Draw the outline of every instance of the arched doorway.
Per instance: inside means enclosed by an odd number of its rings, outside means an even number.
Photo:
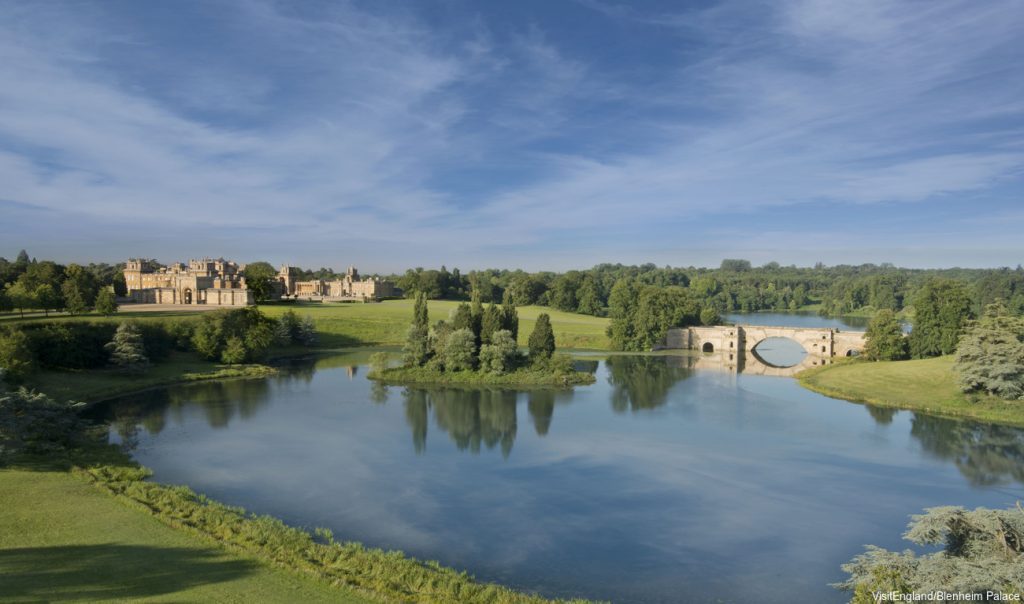
[[[183,293],[183,304],[192,304],[193,296],[191,288],[186,288]]]
[[[710,342],[706,342],[702,345],[701,349],[703,353],[713,353],[714,351],[714,347],[712,343]]]

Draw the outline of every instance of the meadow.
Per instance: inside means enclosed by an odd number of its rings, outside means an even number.
[[[969,395],[960,391],[955,380],[953,356],[901,361],[879,362],[861,361],[845,362],[804,371],[797,376],[802,386],[830,397],[884,407],[915,410],[948,417],[966,418],[987,422],[1019,426],[1024,426],[1024,403],[985,395]]]

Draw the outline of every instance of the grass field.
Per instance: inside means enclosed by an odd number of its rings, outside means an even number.
[[[957,388],[954,377],[952,355],[938,358],[891,362],[871,362],[863,361],[837,364],[805,371],[797,376],[801,384],[812,390],[831,397],[881,406],[924,411],[938,415],[976,419],[987,422],[1024,426],[1024,402],[1009,401],[990,396],[965,395]]]
[[[413,300],[390,300],[379,303],[364,304],[358,303],[277,303],[260,305],[260,310],[275,318],[292,308],[300,317],[308,315],[314,319],[320,336],[319,346],[323,348],[339,348],[374,345],[401,345],[404,341],[407,328],[412,319]],[[549,313],[556,338],[556,345],[560,348],[607,350],[610,346],[605,332],[609,319],[559,311],[539,306],[518,307],[520,320],[519,343],[525,345],[539,314]],[[191,318],[199,321],[203,313],[193,310],[134,311],[131,306],[125,306],[113,316],[85,315],[76,317],[52,314],[47,320],[43,315],[28,317],[24,321],[48,320],[53,321],[80,320],[121,322],[126,319],[141,321],[153,321],[171,318]],[[435,300],[429,302],[431,322],[447,318],[460,302]],[[17,313],[6,313],[0,320],[13,323],[21,321]]]
[[[315,320],[322,347],[345,347],[363,345],[401,345],[404,341],[408,326],[412,321],[413,300],[393,300],[371,304],[330,304],[310,303],[261,305],[260,309],[270,316],[276,317],[292,308],[301,316],[309,315]],[[558,348],[567,348],[605,350],[610,346],[605,331],[609,319],[559,311],[537,306],[518,307],[520,320],[519,343],[525,345],[539,314],[549,313]],[[459,303],[454,301],[433,301],[428,304],[431,322],[446,319]]]
[[[301,575],[276,569],[244,556],[238,555],[168,526],[147,514],[132,510],[90,484],[66,472],[0,469],[0,602],[86,601],[203,602],[327,602],[354,603],[369,602],[345,589],[332,587]]]

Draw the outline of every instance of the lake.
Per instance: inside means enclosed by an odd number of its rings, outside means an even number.
[[[795,380],[699,369],[700,355],[618,356],[580,362],[583,368],[596,373],[597,383],[568,391],[381,387],[365,379],[368,351],[289,363],[276,378],[190,384],[124,397],[95,410],[111,422],[111,441],[126,443],[159,482],[185,484],[220,501],[279,517],[292,525],[330,527],[338,537],[405,552],[471,572],[479,578],[551,596],[578,596],[622,602],[844,602],[848,597],[827,585],[845,578],[839,567],[870,543],[896,550],[910,545],[900,539],[910,515],[936,505],[1007,507],[1024,498],[1024,431],[869,407],[830,399],[800,388]]]

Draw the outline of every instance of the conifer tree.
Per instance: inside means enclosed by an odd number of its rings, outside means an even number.
[[[512,300],[512,296],[510,291],[506,290],[503,297],[502,318],[502,329],[509,331],[514,341],[518,340],[519,322],[518,314],[515,306]]]
[[[414,312],[414,320],[413,322],[416,327],[422,329],[425,333],[429,328],[429,316],[426,293],[421,291],[417,293],[415,301]]]
[[[531,363],[539,363],[550,359],[555,350],[555,337],[550,322],[550,317],[546,312],[539,315],[533,331],[530,336],[528,341],[530,360]]]
[[[490,344],[494,333],[502,328],[502,311],[493,303],[485,309],[481,322],[481,329],[480,336],[481,344]]]
[[[998,301],[987,306],[983,318],[970,324],[960,342],[956,352],[955,361],[958,383],[964,392],[978,391],[985,392],[1007,399],[1024,399],[1024,318],[1012,316],[1002,303]]]
[[[149,364],[149,360],[146,355],[141,333],[135,325],[125,322],[119,325],[111,342],[105,345],[106,350],[110,352],[110,359],[112,363],[127,371],[139,371],[145,369]]]

